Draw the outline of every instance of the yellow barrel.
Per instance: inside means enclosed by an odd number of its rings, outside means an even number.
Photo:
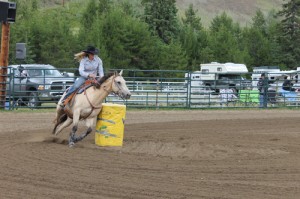
[[[108,103],[103,103],[102,105],[102,109],[97,118],[96,130],[95,137],[95,144],[99,146],[122,146],[123,144],[124,128],[124,124],[126,112],[126,107],[127,106],[123,105]]]

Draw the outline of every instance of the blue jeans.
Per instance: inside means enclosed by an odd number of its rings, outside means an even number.
[[[259,95],[260,106],[258,107],[263,108],[267,108],[267,96],[263,95]]]
[[[64,100],[68,98],[66,97],[68,97],[74,92],[82,85],[83,85],[86,80],[86,78],[81,76],[82,77],[77,78],[73,85],[70,87],[65,96],[63,99]]]

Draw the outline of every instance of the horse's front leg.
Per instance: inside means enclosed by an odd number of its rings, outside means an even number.
[[[87,130],[77,137],[76,137],[74,141],[75,143],[82,140],[83,139],[92,132],[92,127],[94,124],[94,122],[95,118],[90,118],[85,120],[86,124],[87,128],[88,126]]]
[[[77,111],[73,113],[73,125],[69,138],[69,147],[75,146],[73,145],[75,144],[77,139],[76,136],[76,132],[78,128],[79,119],[80,115],[80,111]]]
[[[89,134],[92,132],[92,128],[90,126],[87,130],[77,137],[76,137],[74,141],[75,143],[82,140],[83,139]]]
[[[77,124],[73,126],[69,137],[69,147],[70,147],[74,146],[77,138],[76,137],[76,133],[78,126],[78,124]]]

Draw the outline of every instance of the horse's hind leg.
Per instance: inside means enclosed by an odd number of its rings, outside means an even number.
[[[73,120],[72,119],[68,117],[67,120],[65,120],[62,124],[58,126],[58,128],[55,127],[56,130],[55,130],[54,134],[56,135],[60,133],[63,129],[71,125]]]
[[[60,116],[56,121],[55,125],[53,129],[52,134],[57,134],[57,127],[68,119],[68,118],[67,114],[64,114],[60,115]]]
[[[76,137],[74,141],[75,143],[82,140],[83,139],[92,132],[92,127],[94,123],[95,118],[94,120],[94,118],[90,118],[85,120],[86,122],[86,126],[88,127],[86,131],[81,134],[77,137]]]

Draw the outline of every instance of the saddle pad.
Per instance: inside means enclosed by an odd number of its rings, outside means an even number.
[[[82,94],[80,93],[84,92],[84,90],[85,90],[92,86],[91,84],[89,85],[84,85],[79,88],[77,92],[77,94]]]

